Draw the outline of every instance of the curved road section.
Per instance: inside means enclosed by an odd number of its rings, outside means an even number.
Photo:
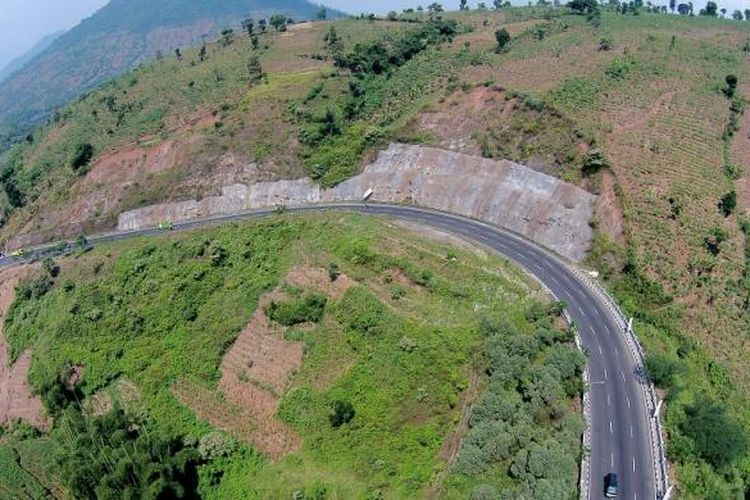
[[[336,209],[397,218],[434,227],[480,243],[516,262],[545,285],[560,300],[566,303],[569,316],[578,326],[580,340],[588,356],[588,366],[590,413],[590,434],[589,477],[582,478],[582,485],[588,485],[588,492],[582,492],[583,498],[599,499],[604,497],[604,476],[611,471],[617,473],[619,478],[618,498],[637,500],[655,499],[657,494],[649,424],[649,412],[641,385],[647,383],[628,345],[620,324],[594,290],[564,262],[533,243],[501,229],[472,220],[439,212],[412,207],[374,204],[351,204],[297,207],[288,210],[295,212],[309,212]],[[175,224],[174,230],[185,230],[212,224],[268,215],[274,210],[261,210]],[[155,228],[130,232],[105,234],[90,237],[89,242],[93,244],[163,233]],[[44,255],[52,246],[32,248],[23,258],[0,257],[0,267]]]

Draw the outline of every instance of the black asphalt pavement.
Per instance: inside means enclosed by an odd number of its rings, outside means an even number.
[[[351,211],[406,220],[434,227],[480,243],[514,261],[546,285],[557,298],[565,303],[569,314],[578,326],[582,343],[587,352],[590,381],[591,419],[591,474],[589,499],[604,498],[604,476],[611,471],[619,475],[619,499],[652,499],[656,496],[647,407],[644,399],[638,367],[628,348],[624,335],[612,314],[585,282],[579,279],[563,261],[535,244],[517,235],[473,220],[439,212],[406,206],[374,204],[366,205],[352,203],[289,208],[289,212],[314,212],[333,209]],[[275,210],[259,210],[244,213],[174,224],[174,230],[185,230],[213,224],[269,215]],[[157,228],[92,236],[88,239],[91,244],[161,234]],[[31,248],[23,258],[1,257],[0,267],[41,256],[52,247]]]

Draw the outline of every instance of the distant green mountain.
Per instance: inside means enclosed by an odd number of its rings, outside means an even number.
[[[109,4],[62,36],[0,84],[0,151],[44,120],[56,109],[85,92],[162,52],[172,51],[176,48],[193,44],[205,37],[215,36],[222,28],[239,25],[244,18],[267,18],[274,14],[283,14],[296,20],[310,19],[315,17],[321,7],[305,0],[158,0],[112,0]],[[340,12],[330,9],[326,12],[329,17],[340,17]]]
[[[0,83],[4,80],[20,69],[37,56],[53,44],[66,31],[62,30],[46,36],[40,40],[29,50],[13,60],[0,70]]]

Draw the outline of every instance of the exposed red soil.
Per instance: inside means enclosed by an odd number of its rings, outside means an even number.
[[[311,288],[335,300],[341,298],[348,289],[357,284],[354,280],[345,274],[341,274],[335,281],[331,281],[328,273],[325,269],[313,267],[298,266],[291,269],[286,277],[286,282],[297,287],[307,288]]]
[[[474,138],[474,134],[484,128],[489,116],[499,114],[504,117],[509,117],[515,106],[515,100],[505,101],[505,93],[486,87],[479,87],[468,93],[458,92],[447,98],[441,103],[417,116],[411,126],[420,131],[429,133],[433,144],[442,148],[463,153],[477,156],[481,155],[480,145]]]
[[[28,382],[28,373],[31,365],[32,353],[28,350],[23,353],[11,367],[9,356],[9,347],[2,333],[2,327],[7,312],[15,297],[15,286],[28,275],[28,268],[11,268],[0,273],[0,424],[4,424],[20,419],[38,428],[45,430],[52,424],[46,415],[41,401],[32,395],[31,388]]]

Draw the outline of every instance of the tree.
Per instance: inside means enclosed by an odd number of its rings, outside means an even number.
[[[722,197],[720,203],[719,201],[718,207],[721,211],[724,216],[728,217],[735,211],[737,204],[737,198],[736,191],[733,190]]]
[[[496,10],[500,10],[503,6],[503,0],[493,0],[493,5],[495,9]]]
[[[743,13],[739,10],[735,10],[732,15],[732,16],[734,20],[739,20],[739,21],[743,20]]]
[[[251,46],[252,50],[257,50],[259,47],[259,39],[257,35],[253,34],[250,39],[251,41]]]
[[[204,42],[199,52],[199,57],[200,61],[205,61],[207,52],[206,44]]]
[[[725,17],[726,15],[727,9],[725,8],[721,8],[720,10],[722,17]]]
[[[677,10],[680,15],[689,15],[690,13],[690,8],[689,4],[681,3],[677,6]]]
[[[347,401],[337,400],[332,403],[329,415],[329,420],[332,427],[337,428],[350,422],[354,417],[356,413],[352,404]]]
[[[439,3],[435,2],[428,6],[428,12],[430,15],[432,17],[444,12],[443,6]]]
[[[685,419],[680,428],[685,435],[693,440],[696,452],[709,463],[716,468],[722,468],[732,463],[747,451],[747,442],[741,427],[731,418],[727,415],[725,406],[721,403],[713,400],[706,396],[701,396],[696,399],[694,403],[685,410]]]
[[[676,8],[676,0],[669,0],[669,7],[670,11],[674,13]]]
[[[389,11],[387,15],[387,20],[393,22],[394,22],[398,20],[398,14],[394,11]]]
[[[250,58],[247,66],[251,85],[255,85],[259,83],[264,79],[265,75],[261,65],[259,57],[253,53]]]
[[[282,32],[286,31],[287,27],[287,18],[283,15],[277,14],[270,17],[270,25],[278,32]]]
[[[320,21],[322,21],[326,20],[327,16],[327,10],[325,6],[321,5],[318,10],[316,14],[316,19]]]
[[[725,77],[726,86],[724,90],[725,95],[729,98],[731,98],[735,95],[738,83],[738,79],[736,75],[730,74]]]
[[[464,11],[469,10],[468,3],[468,1],[466,0],[460,0],[460,3],[459,10]]]
[[[223,47],[227,47],[234,42],[234,30],[229,28],[228,28],[221,31],[221,36],[219,40],[219,44]]]
[[[71,168],[80,175],[87,173],[85,167],[88,166],[94,155],[94,147],[89,143],[81,143],[76,146],[70,162]]]
[[[568,6],[575,14],[584,15],[584,14],[589,15],[599,11],[599,7],[596,0],[573,0],[568,3]]]
[[[175,49],[175,54],[178,61],[182,61],[183,57],[180,49],[178,48]]]
[[[717,17],[717,12],[718,8],[716,3],[712,1],[708,1],[705,8],[700,10],[700,15],[706,16]]]
[[[254,21],[252,18],[248,18],[244,20],[243,20],[241,24],[243,29],[247,34],[249,37],[253,36],[254,32],[254,28],[255,26]]]
[[[750,9],[745,9],[744,12],[745,20],[750,21]]]
[[[511,41],[511,37],[508,31],[504,28],[495,31],[495,36],[497,44],[496,51],[498,53],[506,49],[507,45]]]
[[[329,53],[335,58],[340,57],[344,50],[343,42],[341,38],[338,34],[336,29],[333,23],[326,32],[324,36],[324,40],[326,47]]]
[[[262,33],[265,33],[267,29],[267,22],[265,18],[259,20],[258,25]]]

